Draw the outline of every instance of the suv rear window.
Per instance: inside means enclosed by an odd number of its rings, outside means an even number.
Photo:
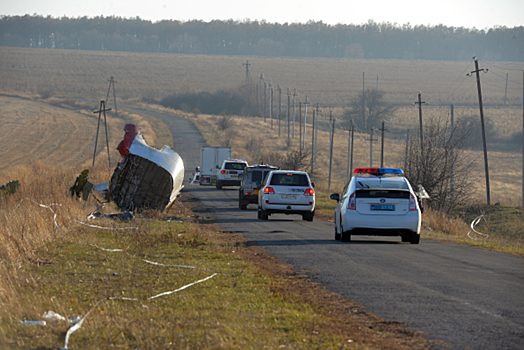
[[[252,182],[262,182],[271,170],[253,170],[252,173],[252,177],[251,175]]]
[[[281,173],[277,173],[272,175],[270,185],[296,186],[304,186],[308,187],[309,185],[307,175],[303,174],[291,174]]]
[[[224,167],[224,169],[233,170],[243,170],[246,166],[246,164],[244,163],[226,163]]]
[[[252,181],[255,182],[262,182],[262,171],[258,170],[256,170],[252,172]]]

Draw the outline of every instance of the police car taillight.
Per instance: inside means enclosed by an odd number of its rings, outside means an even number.
[[[348,199],[348,208],[346,209],[350,209],[355,210],[356,208],[356,200],[355,198],[356,196],[354,192],[353,195],[352,193]]]
[[[313,193],[315,193],[313,188],[309,188],[305,190],[304,195],[311,195],[311,196],[315,194]]]
[[[416,203],[417,201],[414,195],[412,193],[410,196],[410,211],[416,211],[417,209],[417,205]]]

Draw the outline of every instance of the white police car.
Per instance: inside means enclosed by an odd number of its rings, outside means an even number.
[[[247,161],[235,159],[228,159],[223,161],[221,167],[219,168],[217,173],[216,188],[220,189],[224,186],[240,186],[241,182],[241,176],[248,165]]]
[[[349,183],[344,188],[342,194],[337,193],[331,194],[330,198],[338,202],[335,211],[335,239],[345,242],[350,241],[352,235],[401,236],[403,242],[409,242],[413,244],[418,244],[420,240],[421,214],[418,198],[408,181],[403,175],[402,169],[386,168],[357,168]]]
[[[302,171],[274,170],[267,175],[258,194],[258,218],[262,220],[267,220],[270,215],[275,213],[292,214],[297,214],[302,215],[302,220],[312,221],[315,213],[315,192],[313,186],[307,173]]]

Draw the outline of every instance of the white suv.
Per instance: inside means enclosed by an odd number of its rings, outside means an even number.
[[[259,192],[258,203],[258,218],[262,220],[267,220],[272,213],[296,214],[302,215],[302,220],[313,221],[315,210],[315,197],[314,184],[311,183],[309,176],[306,172],[298,171],[275,170],[270,172],[265,179]]]
[[[241,177],[238,177],[243,174],[244,170],[248,165],[247,161],[242,160],[232,159],[228,159],[223,161],[223,162],[217,173],[216,188],[220,189],[224,186],[240,186],[241,182]]]

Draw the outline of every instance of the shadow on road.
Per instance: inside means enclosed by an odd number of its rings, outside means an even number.
[[[320,240],[260,240],[254,243],[259,246],[293,246],[316,245],[373,245],[396,244],[402,244],[401,242],[391,241],[376,241],[372,240],[368,241],[359,241],[343,242],[332,240],[318,239]]]

